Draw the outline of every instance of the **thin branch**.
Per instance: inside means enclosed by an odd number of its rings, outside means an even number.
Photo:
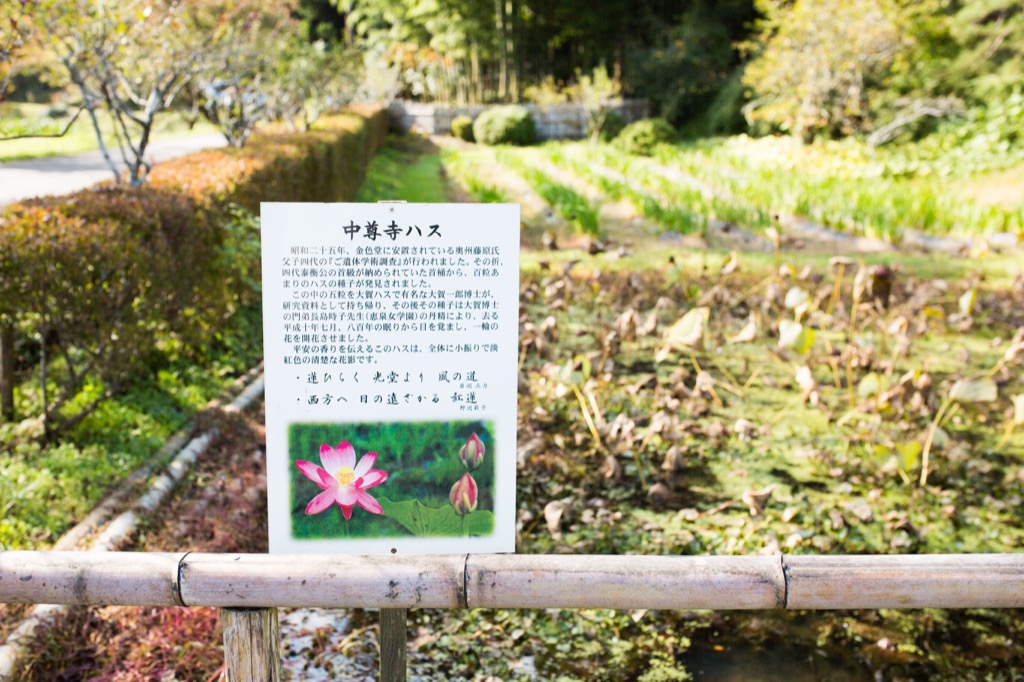
[[[34,134],[30,133],[0,137],[0,142],[22,139],[33,139],[60,138],[65,136],[84,110],[86,110],[82,105],[66,125],[63,130],[58,133],[51,133],[47,134],[39,133]],[[0,87],[0,92],[2,92],[3,87]]]
[[[58,423],[50,427],[52,435],[58,434],[71,428],[79,423],[92,413],[105,401],[111,398],[115,394],[113,390],[106,390],[92,401],[84,408],[72,416],[64,419]],[[47,423],[55,415],[56,410],[53,410],[46,415]]]
[[[90,117],[101,153],[114,176],[115,182],[118,186],[122,184],[120,175],[103,138],[102,131],[96,115],[95,104],[91,102],[93,95],[87,91],[84,82],[80,82],[79,86],[83,94],[83,99],[88,98],[89,102],[85,105]]]

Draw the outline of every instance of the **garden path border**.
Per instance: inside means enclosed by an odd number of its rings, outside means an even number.
[[[88,552],[111,552],[116,550],[134,531],[142,517],[158,508],[179,481],[183,479],[217,434],[217,428],[209,429],[188,440],[192,427],[186,427],[172,436],[158,452],[158,456],[178,450],[177,454],[137,500],[111,522],[104,531],[89,544]],[[152,467],[144,465],[133,472],[80,522],[55,543],[54,551],[67,550],[79,545],[106,521],[130,494],[136,484],[152,475]],[[36,631],[57,615],[67,610],[68,605],[38,604],[30,611],[29,616],[19,623],[0,648],[0,681],[10,680],[18,661],[25,652]],[[264,382],[261,364],[239,379],[234,386],[244,385],[232,402],[222,408],[227,413],[241,412],[264,392]],[[223,403],[218,399],[208,404],[207,409],[220,407]]]

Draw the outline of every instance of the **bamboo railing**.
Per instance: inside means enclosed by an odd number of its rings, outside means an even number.
[[[1024,608],[1024,554],[831,556],[701,556],[481,555],[361,556],[98,552],[0,551],[0,602],[90,605],[207,606],[223,608],[228,680],[278,679],[276,607],[379,608],[390,616],[406,608],[515,608],[718,609]],[[396,626],[404,633],[404,614]]]

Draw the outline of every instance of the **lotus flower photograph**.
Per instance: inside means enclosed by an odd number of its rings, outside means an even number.
[[[480,421],[451,422],[331,423],[293,423],[289,430],[291,532],[295,539],[322,539],[420,537],[480,537],[494,533],[494,452],[493,424]]]

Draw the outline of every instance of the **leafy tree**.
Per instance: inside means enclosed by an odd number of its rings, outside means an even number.
[[[19,53],[24,47],[32,33],[33,25],[32,16],[35,0],[17,0],[16,3],[6,4],[0,8],[0,101],[3,101],[5,94],[9,87],[14,71],[14,67]]]
[[[281,52],[275,65],[269,90],[271,112],[275,117],[294,123],[299,122],[306,131],[323,113],[336,112],[353,100],[356,95],[361,68],[358,53],[337,48],[332,50],[322,41],[312,43],[292,40]]]
[[[406,96],[439,100],[474,101],[484,99],[485,64],[492,62],[498,50],[493,0],[335,0],[340,11],[345,13],[348,29],[357,43],[401,69]]]
[[[39,0],[38,15],[46,33],[47,40],[81,97],[82,105],[90,117],[103,153],[118,183],[122,183],[121,174],[100,132],[99,116],[104,112],[113,119],[116,150],[127,171],[130,186],[141,186],[151,166],[145,157],[156,117],[169,107],[187,83],[199,49],[194,36],[182,29],[181,3],[172,0],[155,6],[141,0],[126,0],[116,3],[98,3],[92,0]]]
[[[295,10],[296,14],[300,17],[305,35],[305,41],[311,43],[322,42],[326,44],[328,49],[351,42],[351,37],[346,30],[346,15],[338,9],[337,4],[328,0],[299,0]]]
[[[345,16],[346,34],[352,37],[353,43],[386,55],[389,63],[401,65],[407,96],[462,101],[515,101],[527,87],[551,76],[557,82],[570,82],[578,70],[587,73],[602,64],[626,87],[626,55],[660,29],[667,18],[678,16],[680,6],[689,6],[694,0],[679,4],[653,0],[606,0],[597,4],[580,0],[553,2],[546,0],[333,0],[338,11]],[[726,0],[730,7],[736,3],[749,5],[753,0]]]
[[[990,101],[1003,98],[1024,83],[1024,7],[1019,0],[964,0],[950,25],[950,30],[960,49],[949,70],[948,79],[952,84],[967,84],[965,95],[979,101]]]
[[[389,106],[402,90],[402,82],[400,65],[390,60],[384,51],[377,49],[365,51],[363,55],[362,78],[356,97],[357,100],[380,103],[384,106]]]
[[[745,108],[749,120],[766,122],[792,132],[808,142],[821,132],[842,135],[858,133],[870,127],[872,115],[872,93],[884,86],[894,64],[912,43],[893,0],[797,0],[790,6],[778,0],[760,0],[759,7],[765,18],[761,24],[760,51],[746,67],[744,82],[756,91],[756,99]]]
[[[524,0],[521,4],[521,15],[517,37],[520,62],[521,80],[537,81],[550,73],[557,81],[570,82],[578,71],[587,73],[604,64],[613,77],[623,80],[625,72],[625,58],[635,41],[647,33],[647,20],[650,14],[664,14],[662,7],[676,6],[680,3],[661,3],[645,1],[608,0],[598,3],[569,0],[561,2],[543,2],[539,0]]]
[[[634,93],[651,101],[653,111],[678,126],[702,116],[712,107],[712,103],[729,82],[739,63],[740,57],[735,45],[747,37],[750,22],[756,17],[752,0],[724,0],[714,3],[703,0],[695,0],[677,17],[660,28],[652,41],[633,53],[631,73]]]
[[[601,65],[593,70],[593,76],[577,72],[577,82],[569,88],[570,98],[582,107],[586,113],[588,120],[588,128],[592,142],[597,142],[601,137],[601,133],[608,115],[614,106],[621,103],[621,84],[618,79],[610,76],[605,67]]]
[[[355,45],[372,49],[402,70],[405,96],[450,101],[518,101],[524,92],[530,98],[553,91],[542,83],[572,83],[578,72],[589,74],[602,65],[624,91],[651,98],[659,114],[671,105],[680,112],[676,118],[687,118],[703,110],[740,61],[733,43],[746,37],[749,23],[755,16],[752,0],[684,0],[678,3],[661,0],[604,0],[600,3],[571,0],[332,0],[345,19],[345,33]],[[655,68],[646,67],[654,59]]]
[[[205,36],[205,41],[197,55],[191,76],[190,91],[194,103],[208,120],[219,127],[230,146],[238,148],[244,145],[257,123],[269,116],[269,92],[272,68],[285,52],[286,35],[295,26],[284,9],[251,0],[232,1],[215,4],[207,2],[197,3],[190,10],[190,29],[196,36]]]

